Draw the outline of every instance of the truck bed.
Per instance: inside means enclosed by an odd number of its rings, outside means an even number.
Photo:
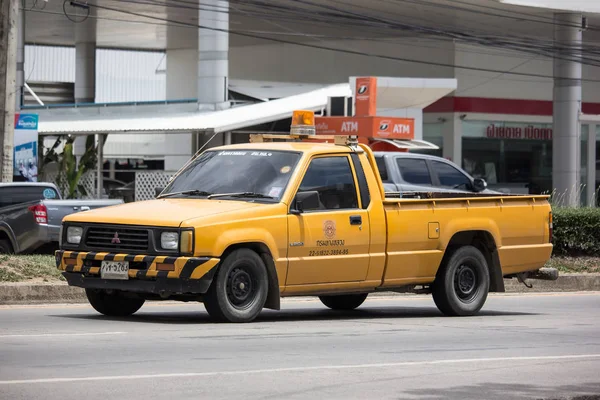
[[[424,283],[430,282],[434,279],[446,248],[455,240],[460,240],[462,235],[481,235],[497,252],[503,276],[542,267],[551,254],[553,245],[549,241],[549,221],[551,209],[546,196],[534,195],[479,195],[456,193],[421,193],[421,198],[385,198],[384,205],[388,230],[386,248],[387,262],[382,273],[384,277],[384,287],[397,286],[401,284]]]

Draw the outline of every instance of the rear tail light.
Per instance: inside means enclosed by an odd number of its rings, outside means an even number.
[[[38,204],[38,205],[31,206],[27,209],[33,213],[35,221],[38,224],[47,224],[48,222],[47,214],[47,210],[46,206],[42,204]]]
[[[549,242],[552,243],[553,239],[553,219],[552,212],[550,212],[549,215]]]

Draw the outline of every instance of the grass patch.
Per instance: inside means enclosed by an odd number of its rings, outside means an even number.
[[[0,257],[0,282],[52,282],[65,281],[60,272],[56,267],[54,256],[48,255],[8,255],[2,254]]]
[[[554,257],[545,265],[548,267],[558,268],[559,272],[568,273],[600,273],[600,257]]]

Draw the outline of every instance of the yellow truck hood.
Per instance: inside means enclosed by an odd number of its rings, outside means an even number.
[[[122,204],[68,215],[63,221],[68,222],[100,223],[174,227],[180,226],[183,221],[208,216],[264,206],[264,204],[231,200],[203,199],[170,199],[166,198],[140,202]]]

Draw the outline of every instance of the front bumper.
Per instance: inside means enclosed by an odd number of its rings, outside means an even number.
[[[94,289],[108,289],[142,293],[149,293],[161,295],[182,294],[201,294],[206,293],[213,279],[219,259],[207,257],[176,257],[120,254],[101,252],[80,252],[59,250],[55,254],[57,268],[62,271],[70,286]],[[102,261],[129,261],[130,265],[127,280],[104,279],[100,278],[100,266]],[[157,270],[157,264],[167,264],[172,266],[173,271]]]

